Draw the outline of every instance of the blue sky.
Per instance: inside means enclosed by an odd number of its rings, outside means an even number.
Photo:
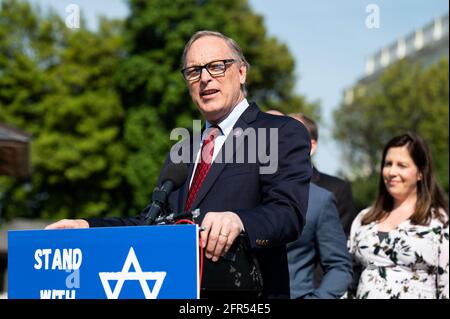
[[[364,75],[366,58],[401,37],[407,35],[438,17],[448,13],[449,7],[447,0],[381,0],[374,1],[358,0],[319,0],[315,1],[299,0],[248,0],[255,12],[265,17],[265,24],[269,35],[277,37],[280,41],[288,45],[291,53],[295,58],[297,80],[296,91],[306,96],[308,100],[320,100],[324,120],[321,125],[318,151],[314,158],[317,167],[324,172],[335,174],[342,166],[340,156],[339,147],[331,137],[332,123],[332,112],[341,102],[343,90],[353,84]],[[62,16],[66,16],[65,7],[71,3],[79,5],[88,22],[88,27],[95,28],[98,14],[116,18],[126,17],[127,7],[125,0],[31,0],[45,7],[49,5],[55,8]],[[376,4],[380,11],[380,28],[367,29],[365,22],[368,15],[365,8],[370,4]]]

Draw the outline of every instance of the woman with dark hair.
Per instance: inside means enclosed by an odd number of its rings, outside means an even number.
[[[425,142],[416,134],[408,133],[393,138],[388,142],[383,151],[378,196],[375,202],[371,207],[360,212],[352,224],[349,246],[355,260],[361,264],[362,270],[355,298],[408,298],[449,298],[449,246],[448,203],[446,196],[437,183],[433,174],[431,154]]]

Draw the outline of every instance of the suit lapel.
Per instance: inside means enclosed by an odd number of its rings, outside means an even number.
[[[193,147],[194,145],[194,139],[196,137],[191,135],[189,140],[185,140],[181,142],[180,148],[182,153],[177,155],[182,156],[183,161],[186,165],[188,174],[187,178],[185,182],[178,191],[178,211],[184,210],[184,206],[186,201],[187,195],[189,188],[189,183],[191,179],[193,172],[194,163],[196,156],[195,151],[197,150]],[[183,150],[189,150],[189,156],[186,158],[183,157]]]
[[[193,203],[192,208],[198,207],[201,202],[208,193],[220,175],[227,164],[232,162],[237,149],[241,147],[244,139],[237,139],[234,133],[234,128],[240,128],[244,131],[249,127],[249,123],[253,122],[256,118],[259,109],[255,103],[251,103],[241,116],[236,122],[232,130],[229,134],[217,155],[216,159],[224,159],[222,163],[213,162],[210,169],[201,186]],[[233,147],[232,152],[224,153],[226,143],[232,143]]]
[[[313,166],[313,168],[311,180],[312,183],[316,183],[317,184],[320,180],[320,174],[318,170]]]
[[[179,200],[180,198],[179,207],[182,208],[180,209],[184,211],[184,207],[186,202],[187,196],[189,190],[189,186],[190,182],[193,172],[194,164],[191,162],[189,162],[188,164],[187,162],[188,176],[186,181],[180,190],[180,195]]]

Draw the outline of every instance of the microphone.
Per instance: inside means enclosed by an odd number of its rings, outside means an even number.
[[[179,163],[177,164],[170,162],[163,171],[161,180],[162,182],[160,187],[156,187],[152,195],[152,201],[148,210],[145,220],[145,225],[152,225],[160,214],[162,209],[166,204],[169,194],[174,191],[181,187],[185,183],[188,174],[187,170],[187,166],[183,163]]]

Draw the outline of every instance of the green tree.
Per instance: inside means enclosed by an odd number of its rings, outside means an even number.
[[[359,85],[354,89],[355,95],[353,103],[341,105],[334,115],[336,124],[334,133],[336,138],[342,142],[346,157],[351,165],[354,178],[354,188],[356,203],[359,208],[365,207],[373,201],[376,195],[379,167],[381,152],[386,142],[394,136],[409,131],[415,132],[422,136],[430,144],[437,176],[441,184],[448,193],[449,113],[449,89],[448,58],[427,68],[403,60],[389,67],[379,78],[376,82],[369,85]]]
[[[102,20],[98,32],[88,32],[83,21],[80,30],[69,30],[60,18],[52,12],[45,16],[26,2],[15,0],[6,0],[1,2],[0,14],[0,120],[24,129],[33,135],[32,148],[33,173],[30,188],[18,187],[9,191],[12,197],[4,208],[7,216],[34,215],[57,218],[83,216],[95,216],[106,213],[119,214],[124,203],[122,191],[126,150],[122,142],[123,122],[124,113],[119,98],[114,89],[113,75],[121,52],[121,23]],[[12,182],[2,179],[4,186],[16,186]]]
[[[213,30],[221,32],[234,39],[240,44],[251,66],[248,76],[248,85],[249,99],[258,102],[263,109],[277,108],[287,112],[302,111],[317,118],[319,113],[318,104],[307,103],[304,98],[293,93],[294,81],[294,60],[285,45],[278,42],[275,38],[267,36],[262,17],[253,13],[246,0],[172,0],[129,0],[130,14],[126,21],[125,36],[127,54],[120,66],[116,76],[124,107],[127,111],[125,130],[125,140],[130,151],[126,167],[128,181],[131,185],[134,198],[132,211],[136,212],[146,204],[151,193],[157,176],[169,147],[175,142],[169,140],[169,131],[176,127],[192,127],[192,119],[199,119],[200,115],[190,99],[186,85],[180,72],[182,51],[186,42],[198,30]]]

